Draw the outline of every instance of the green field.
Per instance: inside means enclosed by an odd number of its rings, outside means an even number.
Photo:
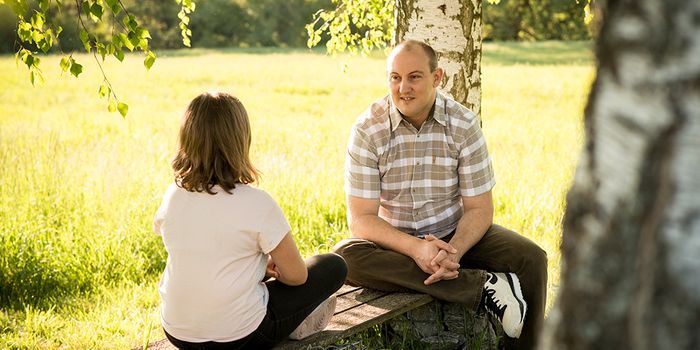
[[[157,284],[167,257],[159,237],[151,233],[151,221],[162,194],[172,179],[169,162],[173,154],[180,117],[191,98],[206,90],[223,90],[237,95],[247,107],[253,127],[252,158],[264,176],[259,186],[272,194],[286,214],[303,255],[325,252],[347,234],[342,184],[345,147],[350,126],[367,105],[386,93],[383,57],[331,57],[303,50],[195,51],[162,52],[151,71],[146,72],[139,57],[128,57],[121,65],[110,60],[104,66],[119,97],[131,106],[127,119],[106,111],[106,101],[96,97],[101,77],[92,56],[76,56],[86,67],[79,80],[59,72],[57,55],[41,59],[46,83],[32,88],[25,67],[17,67],[13,56],[0,56],[0,318],[0,349],[127,349],[164,336],[159,324]],[[496,222],[524,234],[539,243],[550,255],[549,307],[559,284],[559,249],[564,202],[582,142],[582,112],[594,70],[588,43],[489,43],[484,45],[482,121],[496,172],[497,185],[494,190]]]

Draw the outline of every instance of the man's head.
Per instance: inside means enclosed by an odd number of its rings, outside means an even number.
[[[422,42],[413,40],[407,40],[396,46],[387,58],[387,65],[388,83],[393,103],[407,120],[411,122],[414,126],[418,127],[426,120],[435,100],[436,90],[442,79],[443,71],[437,67],[437,58],[433,49],[428,45]]]

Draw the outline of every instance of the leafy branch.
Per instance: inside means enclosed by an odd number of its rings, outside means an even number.
[[[130,52],[139,51],[145,55],[143,63],[146,69],[150,70],[156,59],[156,55],[149,47],[150,32],[139,24],[136,17],[128,12],[121,0],[74,0],[77,16],[76,20],[80,30],[79,38],[86,53],[92,53],[102,75],[103,80],[98,89],[98,95],[102,98],[107,98],[107,109],[111,112],[118,111],[124,118],[128,112],[128,105],[119,100],[103,68],[102,64],[108,56],[114,56],[120,63],[124,58],[124,47]],[[47,18],[53,0],[37,0],[35,8],[31,9],[32,13],[28,22],[25,18],[30,11],[29,0],[0,0],[0,5],[8,5],[17,17],[18,50],[16,54],[16,62],[22,61],[28,68],[32,85],[38,80],[43,82],[44,78],[40,66],[39,50],[45,55],[56,45],[63,55],[59,64],[61,70],[77,77],[83,72],[83,66],[74,59],[73,52],[67,54],[61,49],[59,37],[63,30],[61,26],[48,23]],[[185,46],[190,46],[191,32],[189,28],[189,15],[195,10],[195,3],[191,0],[174,0],[181,8],[179,16],[182,39]],[[91,26],[110,21],[112,26],[111,37],[101,39]],[[56,8],[60,11],[64,0],[54,0]]]
[[[329,38],[325,45],[328,53],[332,54],[347,51],[353,54],[361,53],[365,55],[375,48],[386,48],[391,41],[394,29],[393,20],[393,0],[332,0],[337,8],[330,10],[322,9],[315,13],[312,22],[305,26],[308,36],[307,47],[313,47],[319,44],[323,35],[327,34]]]

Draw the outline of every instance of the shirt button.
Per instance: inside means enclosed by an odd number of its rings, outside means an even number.
[[[419,161],[415,164],[420,165],[421,165],[421,162]]]

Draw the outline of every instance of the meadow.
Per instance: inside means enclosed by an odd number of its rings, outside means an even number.
[[[14,56],[0,56],[0,285],[0,349],[128,349],[163,337],[159,319],[157,286],[167,256],[159,236],[152,233],[152,218],[172,177],[169,163],[174,151],[180,117],[191,98],[206,90],[223,90],[237,95],[248,109],[253,129],[252,159],[264,175],[259,185],[278,201],[293,228],[293,234],[304,256],[328,251],[333,244],[347,236],[343,187],[343,164],[348,132],[354,120],[371,102],[386,94],[384,55],[366,57],[330,56],[305,50],[192,50],[162,52],[150,72],[143,69],[141,57],[128,56],[122,64],[109,60],[103,65],[119,98],[130,104],[128,117],[106,111],[107,102],[96,94],[102,77],[91,55],[75,56],[86,67],[79,79],[60,73],[58,55],[41,59],[46,83],[32,88],[25,67],[16,66]],[[485,43],[482,67],[482,124],[494,162],[497,184],[494,190],[495,221],[536,241],[549,253],[548,308],[553,304],[559,280],[561,220],[583,137],[582,116],[594,69],[589,43]]]

